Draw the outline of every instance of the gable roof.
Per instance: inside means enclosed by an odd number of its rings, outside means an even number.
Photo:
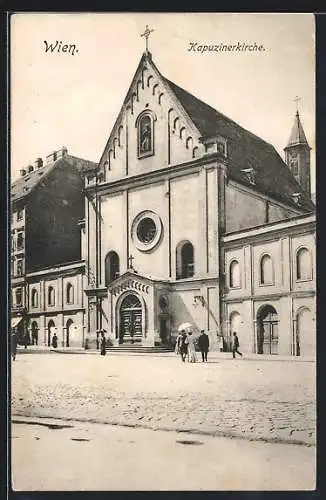
[[[31,172],[20,177],[13,182],[11,186],[11,202],[15,202],[24,198],[30,194],[49,174],[54,168],[63,162],[76,167],[79,172],[83,175],[88,171],[96,168],[97,164],[93,162],[69,155],[66,155],[59,158],[55,161],[50,162],[38,168],[37,167]]]
[[[239,125],[235,122],[188,92],[162,76],[204,138],[220,135],[228,139],[228,158],[229,162],[228,173],[230,178],[243,183],[248,183],[246,176],[242,169],[254,168],[256,175],[256,180],[254,188],[281,201],[294,206],[298,209],[302,208],[308,211],[314,210],[314,205],[299,183],[295,179],[287,166],[273,146]],[[300,208],[295,204],[292,197],[292,193],[301,193]]]

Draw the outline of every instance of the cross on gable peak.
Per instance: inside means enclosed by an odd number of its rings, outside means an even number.
[[[148,50],[148,39],[150,35],[154,30],[155,29],[150,29],[147,24],[145,30],[140,36],[143,37],[145,37],[146,43],[145,41],[146,45],[146,53],[150,52]]]

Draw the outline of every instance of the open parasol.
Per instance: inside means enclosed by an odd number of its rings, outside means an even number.
[[[193,330],[193,325],[191,323],[187,322],[180,324],[178,328],[178,332],[181,332],[183,330],[187,331],[188,330]]]

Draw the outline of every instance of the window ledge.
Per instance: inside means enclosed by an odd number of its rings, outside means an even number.
[[[296,279],[296,283],[300,283],[309,282],[313,280],[313,279],[311,276],[310,278],[300,279]]]

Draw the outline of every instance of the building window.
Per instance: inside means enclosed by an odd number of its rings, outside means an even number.
[[[48,289],[48,305],[50,306],[54,306],[55,304],[55,296],[54,289],[51,285]]]
[[[11,237],[11,251],[14,252],[15,250],[15,239],[13,234]]]
[[[20,231],[17,235],[17,250],[22,250],[24,247],[24,234],[21,232]]]
[[[17,276],[22,276],[23,274],[23,261],[22,259],[18,259],[17,262]]]
[[[69,283],[67,284],[66,293],[66,300],[67,304],[73,304],[74,302],[74,290],[73,286]]]
[[[36,289],[32,289],[31,298],[31,304],[33,308],[37,308],[38,306],[38,291]]]
[[[240,266],[238,261],[234,260],[230,263],[229,272],[229,284],[230,288],[239,288],[240,286]]]
[[[147,110],[140,115],[139,115],[136,121],[137,132],[138,154],[138,158],[149,156],[154,154],[154,117],[152,111]]]
[[[311,255],[308,249],[306,248],[301,248],[297,251],[296,258],[296,278],[298,281],[303,280],[311,280],[312,278],[312,270]]]
[[[21,288],[17,288],[15,291],[15,298],[16,306],[22,306],[22,290]]]
[[[14,275],[14,260],[12,257],[11,262],[11,275]]]
[[[18,210],[17,213],[17,221],[19,221],[23,219],[23,210]]]
[[[176,279],[188,278],[194,276],[194,250],[193,246],[189,241],[185,241],[178,244],[176,251]]]
[[[290,165],[292,173],[294,176],[298,176],[298,163],[295,159],[294,161],[291,161]]]
[[[119,258],[118,254],[114,251],[110,251],[107,255],[105,259],[105,286],[107,287],[111,281],[112,281],[120,276],[120,267]]]
[[[271,285],[274,283],[273,268],[273,264],[272,259],[269,255],[265,254],[266,255],[263,255],[260,261],[260,284],[265,285]]]

